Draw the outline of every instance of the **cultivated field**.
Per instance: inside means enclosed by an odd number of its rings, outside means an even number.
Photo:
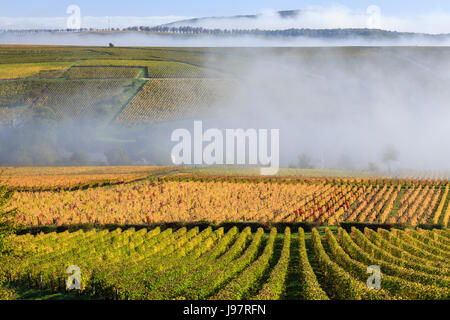
[[[377,231],[366,229],[362,232],[354,228],[349,233],[340,227],[335,235],[328,227],[321,236],[316,228],[306,237],[303,228],[291,231],[288,227],[280,234],[275,227],[266,232],[261,228],[254,232],[248,227],[240,231],[235,227],[228,230],[208,228],[201,230],[197,227],[189,229],[134,229],[107,231],[82,231],[19,236],[14,238],[23,257],[1,262],[0,267],[10,281],[53,291],[64,290],[65,270],[68,264],[79,266],[82,278],[82,293],[116,299],[250,299],[265,300],[291,298],[312,299],[367,299],[371,300],[402,299],[448,299],[450,294],[450,234],[446,231],[407,230]],[[377,291],[366,287],[367,265],[379,265],[383,271],[383,288]]]
[[[359,222],[385,224],[402,224],[412,226],[431,224],[447,227],[450,216],[448,183],[437,181],[421,181],[416,183],[405,180],[350,179],[298,178],[280,178],[208,177],[184,174],[157,178],[131,184],[122,184],[108,188],[92,188],[61,192],[47,191],[38,191],[40,186],[30,185],[38,190],[17,192],[14,196],[12,205],[20,208],[19,221],[28,226],[87,224],[103,225],[107,224],[132,225],[168,223],[180,222],[189,223],[208,222],[218,224],[226,222],[254,222],[264,224],[279,222],[289,223],[304,222],[322,225],[335,226],[342,222]],[[101,185],[101,176],[92,175],[78,176],[61,176],[60,188],[70,188],[70,183],[80,184],[79,180],[93,179],[83,185]],[[148,172],[119,176],[103,183],[109,184],[142,179],[149,176]],[[164,173],[172,169],[154,170],[154,173]],[[17,177],[16,181],[26,182],[28,178]]]
[[[190,55],[200,58],[204,53],[189,54],[189,50],[184,51],[184,58],[177,61],[165,50],[154,51],[113,49],[92,50],[91,54],[75,49],[68,51],[64,48],[52,47],[45,48],[29,47],[7,47],[0,47],[1,62],[0,68],[0,124],[8,124],[14,121],[27,119],[36,107],[47,107],[53,110],[58,120],[84,120],[94,118],[106,123],[114,119],[121,123],[143,123],[165,121],[201,114],[211,106],[223,100],[226,90],[235,85],[228,74],[197,64]],[[17,63],[14,54],[19,54],[21,63]],[[46,60],[52,58],[57,60],[50,62]]]
[[[20,119],[24,112],[16,108],[31,110],[37,106],[44,106],[55,109],[58,119],[86,119],[99,112],[107,106],[108,117],[100,118],[106,122],[117,119],[135,124],[179,119],[181,115],[196,116],[206,111],[198,105],[219,105],[224,102],[222,94],[228,90],[230,85],[239,87],[242,70],[253,60],[256,52],[262,55],[266,53],[265,49],[221,48],[86,48],[19,46],[0,46],[0,94],[0,114],[5,115],[0,118],[0,123]],[[379,50],[348,47],[350,48],[285,48],[271,49],[271,54],[281,54],[287,62],[296,62],[300,55],[304,61],[316,62],[336,55],[355,65],[358,60],[382,58],[384,55],[426,54],[431,48],[383,48]],[[315,81],[305,70],[305,74],[299,74],[297,79],[308,82]],[[443,59],[449,53],[446,48],[435,49],[434,55],[442,55]],[[189,97],[185,91],[200,93],[194,97]],[[403,67],[408,67],[408,61],[403,59],[401,63]],[[153,98],[146,103],[140,101],[149,96]],[[80,107],[74,103],[75,99],[81,101]],[[162,89],[161,85],[166,86],[167,90]]]
[[[140,166],[138,167],[6,167],[0,168],[0,172],[2,173],[3,183],[14,189],[21,190],[31,190],[35,191],[52,190],[56,191],[60,190],[81,189],[94,186],[115,185],[135,181],[143,180],[152,176],[165,173],[179,169],[175,167],[150,167]]]
[[[77,120],[99,118],[103,120],[102,116],[108,119],[114,116],[122,105],[136,92],[140,85],[139,80],[121,80],[117,79],[99,80],[69,80],[54,79],[50,80],[22,80],[0,81],[0,109],[8,108],[6,111],[14,112],[19,107],[24,115],[32,113],[35,108],[40,107],[48,108],[52,110],[57,120]],[[25,119],[20,117],[17,113],[16,121]]]
[[[107,79],[128,78],[132,78],[145,77],[145,73],[144,68],[132,67],[118,67],[114,66],[96,67],[84,67],[74,66],[67,71],[65,75],[68,79]]]
[[[128,104],[118,116],[116,121],[120,123],[132,123],[137,124],[144,123],[192,118],[199,114],[208,114],[211,110],[211,106],[220,101],[224,102],[227,96],[225,88],[231,89],[231,87],[237,85],[233,81],[221,79],[157,79],[147,81],[138,93]]]
[[[10,167],[0,167],[0,214],[17,208],[17,215],[4,222],[0,216],[0,229],[12,222],[20,228],[7,238],[13,245],[13,250],[0,252],[0,298],[26,298],[20,292],[32,290],[45,294],[74,298],[66,293],[67,266],[79,266],[81,274],[81,288],[75,297],[107,299],[304,299],[308,300],[349,299],[450,299],[450,175],[448,171],[391,170],[391,158],[380,167],[376,162],[353,169],[347,160],[348,169],[280,169],[276,176],[261,176],[259,168],[226,166],[190,168],[164,165],[168,153],[163,144],[171,139],[168,133],[182,122],[201,117],[236,111],[232,109],[216,110],[247,87],[242,72],[258,51],[264,57],[264,48],[140,48],[0,46],[0,134],[5,138],[0,145],[0,162]],[[292,64],[300,58],[316,63],[338,55],[343,65],[355,66],[357,62],[410,53],[427,55],[429,48],[272,48]],[[367,267],[376,265],[382,273],[381,289],[369,289]],[[294,77],[304,89],[313,82],[322,83],[321,77],[306,71]],[[320,128],[330,140],[345,140],[345,133],[329,131],[325,124]],[[285,118],[293,118],[304,106],[301,96]],[[433,49],[433,58],[449,56],[448,48]],[[418,65],[405,58],[394,64],[399,68]],[[274,88],[281,76],[275,72],[267,76]],[[279,89],[281,94],[268,104],[283,104],[283,88]],[[263,110],[251,113],[250,117],[274,116]],[[15,167],[19,165],[50,165],[45,167]],[[77,161],[90,163],[68,167]],[[12,198],[7,202],[1,199],[10,193]],[[318,112],[313,118],[327,118]],[[313,131],[308,139],[315,143]],[[290,143],[294,152],[296,139]],[[352,137],[359,135],[350,128]]]

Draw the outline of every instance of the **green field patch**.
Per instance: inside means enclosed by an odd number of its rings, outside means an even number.
[[[75,119],[79,120],[84,118],[109,119],[113,117],[127,99],[128,96],[134,94],[135,88],[138,86],[136,81],[122,80],[80,80],[66,81],[56,81],[52,83],[47,87],[43,96],[35,104],[39,106],[47,106],[52,108],[59,120],[70,119]]]
[[[24,105],[31,105],[34,99],[37,99],[41,93],[45,88],[46,83],[41,81],[33,80],[9,80],[7,81],[0,81],[0,107],[12,107]]]
[[[72,65],[73,65],[73,62],[44,62],[42,63],[27,63],[5,64],[0,64],[0,79],[17,79],[26,78],[37,74],[44,71],[64,71]]]
[[[34,74],[26,79],[59,79],[64,78],[66,71],[65,69],[62,70],[42,70],[35,74]]]
[[[143,67],[147,68],[148,78],[206,78],[223,77],[223,75],[219,72],[199,67],[185,63],[169,61],[160,61],[138,60],[84,60],[76,66],[92,66],[115,67],[120,66],[139,67]]]
[[[69,69],[64,75],[67,79],[131,79],[147,77],[146,68],[142,67],[126,66],[76,66]]]

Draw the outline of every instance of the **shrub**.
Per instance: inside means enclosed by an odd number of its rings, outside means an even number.
[[[105,152],[105,155],[109,164],[112,165],[125,165],[130,163],[130,159],[126,150],[119,148],[114,148]]]

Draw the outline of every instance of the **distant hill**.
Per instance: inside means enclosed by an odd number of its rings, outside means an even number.
[[[183,20],[161,25],[163,26],[172,27],[189,26],[194,27],[199,25],[203,22],[219,22],[232,19],[232,20],[243,19],[255,19],[259,18],[263,16],[263,14],[255,14],[251,15],[239,15],[233,16],[211,17],[196,18]],[[284,19],[291,18],[295,18],[303,11],[299,10],[285,10],[276,12],[276,15],[280,18]]]

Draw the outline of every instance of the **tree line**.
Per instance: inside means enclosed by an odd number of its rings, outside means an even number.
[[[55,33],[86,32],[131,32],[146,32],[160,34],[206,35],[221,36],[252,36],[275,37],[297,37],[320,38],[352,38],[359,37],[375,39],[394,39],[408,37],[412,38],[418,35],[426,37],[431,39],[440,40],[448,38],[450,34],[444,34],[436,35],[399,32],[376,29],[359,28],[361,29],[323,29],[293,28],[282,30],[250,29],[231,29],[209,28],[186,26],[175,26],[161,25],[159,26],[132,26],[124,28],[104,28],[100,29],[96,28],[66,29],[39,29],[17,30],[0,30],[0,32],[25,33],[36,33],[40,32]]]

